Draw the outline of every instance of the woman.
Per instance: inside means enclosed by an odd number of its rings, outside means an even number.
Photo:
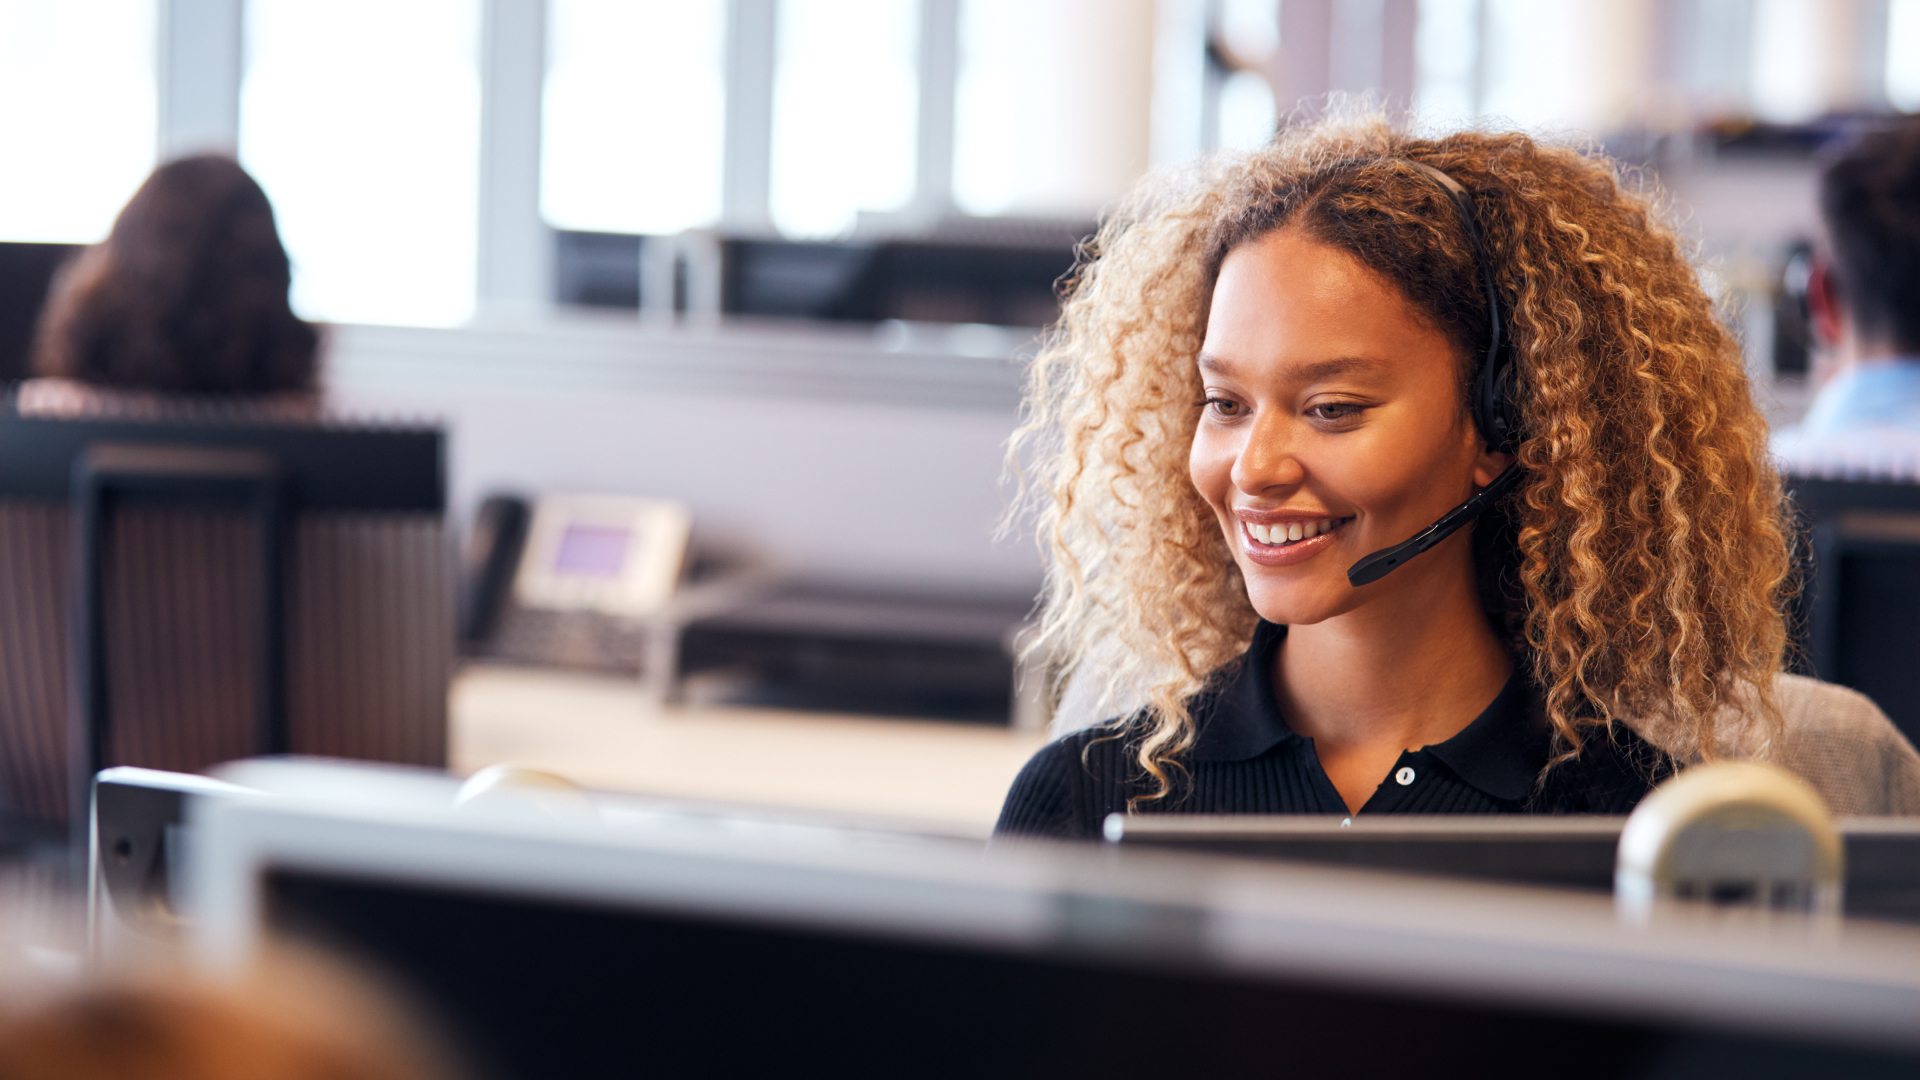
[[[155,170],[123,209],[106,241],[85,251],[57,277],[38,332],[32,366],[39,377],[23,385],[18,399],[23,413],[115,412],[144,414],[166,411],[183,395],[295,417],[314,413],[318,339],[315,329],[295,316],[289,307],[290,266],[276,229],[272,208],[258,184],[231,158],[207,155],[174,160]]]
[[[1789,566],[1779,491],[1738,352],[1672,234],[1605,161],[1509,134],[1416,139],[1375,120],[1290,130],[1257,154],[1219,160],[1193,176],[1148,182],[1105,226],[1077,278],[1058,334],[1034,364],[1020,449],[1030,457],[1050,567],[1039,649],[1142,695],[1145,709],[1047,746],[1019,775],[1000,818],[1000,832],[1094,838],[1108,812],[1625,813],[1679,759],[1712,755],[1734,715],[1762,745],[1781,722],[1771,691],[1787,639],[1781,613]]]

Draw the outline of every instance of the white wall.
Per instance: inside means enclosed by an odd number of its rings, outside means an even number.
[[[921,348],[882,348],[888,331],[647,328],[631,318],[585,318],[522,326],[443,330],[351,326],[335,328],[328,364],[328,393],[337,412],[358,416],[443,419],[451,427],[450,478],[456,518],[463,521],[479,497],[496,489],[597,491],[677,497],[694,507],[698,543],[756,558],[811,578],[891,587],[1029,597],[1037,586],[1040,565],[1031,541],[992,539],[1008,497],[1001,484],[1003,444],[1016,422],[1018,368],[1006,359]]]

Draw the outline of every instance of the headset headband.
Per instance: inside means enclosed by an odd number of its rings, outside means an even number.
[[[1422,162],[1401,159],[1408,165],[1431,178],[1446,191],[1459,214],[1470,243],[1485,295],[1489,325],[1487,350],[1476,373],[1470,407],[1476,424],[1490,449],[1511,452],[1518,446],[1520,425],[1512,398],[1512,359],[1504,347],[1503,320],[1489,254],[1470,197],[1463,187],[1445,172]]]

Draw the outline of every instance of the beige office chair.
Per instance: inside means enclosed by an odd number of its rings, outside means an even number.
[[[1920,754],[1872,699],[1853,689],[1797,675],[1778,675],[1774,691],[1785,720],[1784,732],[1768,759],[1812,785],[1835,817],[1920,815]],[[1752,756],[1750,747],[1737,738],[1721,749],[1724,755],[1735,759]]]

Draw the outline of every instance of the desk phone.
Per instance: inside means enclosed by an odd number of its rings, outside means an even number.
[[[644,617],[658,612],[671,597],[678,582],[690,533],[690,513],[685,505],[671,500],[603,495],[553,494],[540,497],[535,503],[514,587],[516,601],[527,607],[566,611],[588,611],[627,617]]]

